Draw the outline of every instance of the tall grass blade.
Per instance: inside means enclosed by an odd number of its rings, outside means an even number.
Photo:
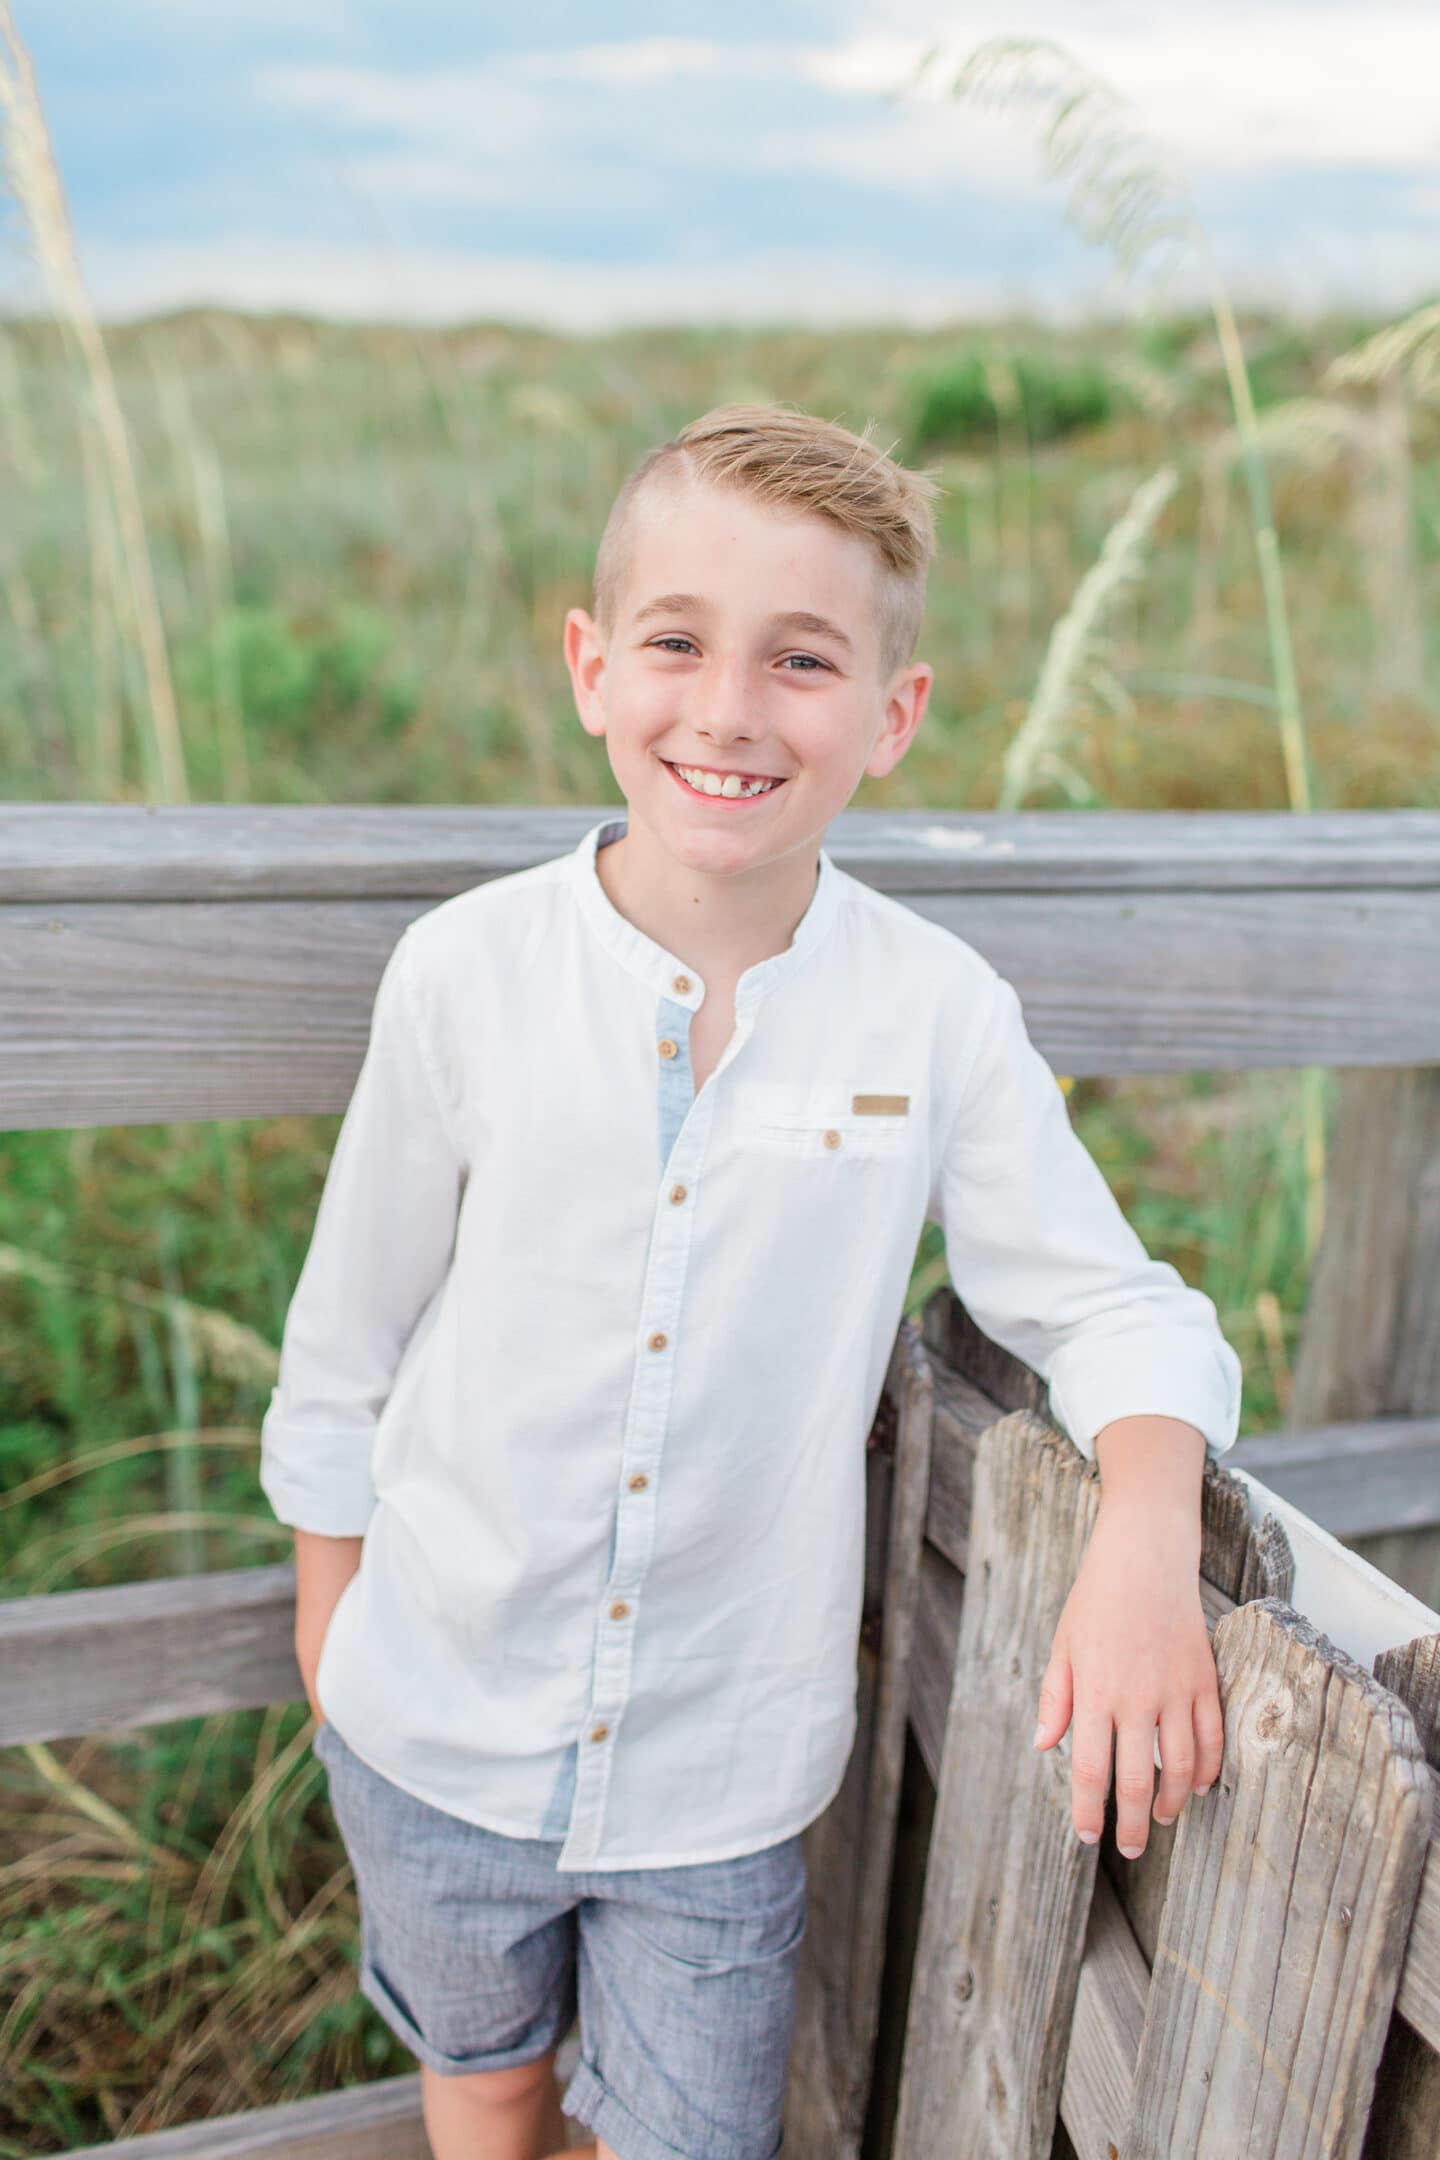
[[[146,683],[158,789],[163,801],[188,801],[183,745],[165,638],[128,430],[105,343],[86,291],[57,163],[30,56],[16,29],[8,0],[0,0],[0,121],[4,127],[5,168],[12,189],[28,221],[38,261],[46,277],[58,317],[82,356],[123,540],[136,631]]]
[[[929,49],[911,79],[911,86],[945,87],[952,98],[994,108],[1029,107],[1040,115],[1040,140],[1050,174],[1069,181],[1068,215],[1085,237],[1106,246],[1126,273],[1136,272],[1172,242],[1195,250],[1204,271],[1242,445],[1277,700],[1287,788],[1292,809],[1313,806],[1308,745],[1301,707],[1275,529],[1264,465],[1255,440],[1256,410],[1234,314],[1209,242],[1193,211],[1183,178],[1133,124],[1128,109],[1113,88],[1052,39],[996,38],[982,42],[957,64],[943,46]]]
[[[1102,635],[1103,620],[1120,595],[1143,573],[1146,547],[1158,518],[1177,486],[1177,469],[1167,464],[1137,488],[1124,513],[1107,534],[1099,556],[1082,580],[1069,609],[1052,630],[1037,688],[1025,718],[1005,756],[996,807],[1006,811],[1020,806],[1034,779],[1048,772],[1058,778],[1059,745],[1066,723],[1082,694],[1093,684],[1106,649]]]

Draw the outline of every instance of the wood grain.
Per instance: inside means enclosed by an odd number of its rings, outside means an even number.
[[[783,2122],[788,2160],[859,2160],[881,2013],[880,1991],[903,1762],[925,1506],[929,1483],[933,1394],[931,1366],[913,1320],[902,1321],[889,1364],[869,1460],[871,1476],[866,1542],[883,1546],[866,1594],[879,1599],[859,1649],[860,1701],[856,1738],[837,1799],[806,1832],[808,1912],[798,1977],[795,2032]],[[873,1503],[882,1489],[887,1499],[883,1511]]]
[[[1398,1700],[1282,1601],[1265,1598],[1224,1617],[1213,1642],[1227,1725],[1222,1777],[1205,1801],[1182,1810],[1154,1965],[1122,2159],[1263,2160],[1344,2160],[1361,2152],[1370,2102],[1430,1833],[1435,1795],[1412,1719]]]
[[[1098,1505],[1098,1473],[1063,1436],[1024,1409],[1001,1418],[982,1438],[977,1456],[970,1554],[910,2002],[894,2150],[895,2160],[932,2160],[949,2149],[960,2125],[974,2160],[1049,2160],[1097,1852],[1075,1838],[1069,1817],[1069,1757],[1033,1747],[1035,1703],[1063,1602],[1077,1571]]]
[[[446,897],[571,849],[605,809],[568,811],[182,806],[8,805],[0,839],[0,1124],[10,1129],[341,1112],[362,1060],[372,997],[386,958],[406,923]],[[836,863],[976,945],[1019,989],[1035,1041],[1061,1073],[1116,1073],[1319,1063],[1393,1066],[1440,1062],[1440,813],[1360,812],[1301,821],[1257,813],[977,816],[851,812],[832,824],[826,846]]]
[[[431,2160],[431,2148],[423,2126],[418,2072],[265,2108],[247,2110],[199,2123],[72,2150],[64,2160],[99,2160],[99,2156],[119,2154],[134,2160],[361,2160]]]

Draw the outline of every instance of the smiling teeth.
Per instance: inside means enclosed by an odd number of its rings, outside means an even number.
[[[732,773],[723,776],[693,768],[675,767],[693,788],[703,793],[733,797],[739,795],[753,796],[770,791],[778,782],[773,779],[746,782],[739,775]]]

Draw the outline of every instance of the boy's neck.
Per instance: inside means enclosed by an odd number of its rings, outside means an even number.
[[[707,983],[734,981],[750,967],[785,950],[814,895],[818,873],[820,839],[749,872],[716,876],[679,864],[631,814],[625,835],[596,851],[596,869],[602,888],[616,909],[638,929],[694,968]]]

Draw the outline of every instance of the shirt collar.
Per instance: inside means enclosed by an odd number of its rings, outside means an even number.
[[[598,878],[597,859],[599,848],[623,837],[629,825],[627,816],[605,818],[588,830],[571,856],[572,880],[579,904],[590,927],[616,959],[658,993],[693,1009],[702,1003],[706,983],[694,966],[646,935],[617,909]],[[816,888],[785,949],[745,969],[736,986],[737,1011],[755,1004],[810,955],[833,925],[840,898],[841,876],[825,848],[819,849]]]

